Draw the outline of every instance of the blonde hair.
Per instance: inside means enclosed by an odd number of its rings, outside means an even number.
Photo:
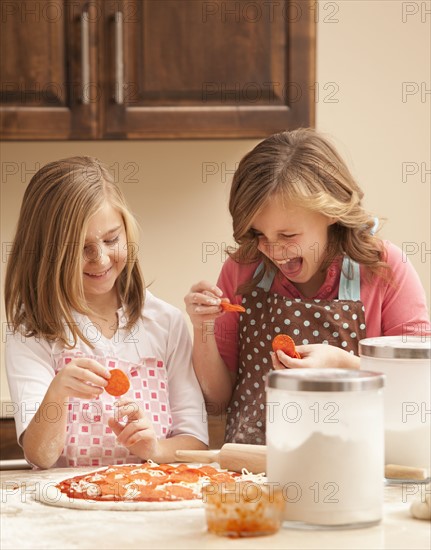
[[[75,324],[71,310],[86,314],[91,312],[86,302],[83,287],[83,256],[86,228],[90,218],[107,202],[121,213],[125,228],[127,243],[127,263],[117,281],[117,289],[128,319],[126,328],[130,329],[140,317],[144,301],[144,282],[136,254],[138,232],[136,223],[126,204],[124,197],[108,168],[94,157],[77,156],[50,163],[41,168],[32,178],[25,192],[5,279],[5,296],[7,320],[14,332],[19,330],[26,336],[35,336],[61,342],[68,348],[76,346],[79,339],[92,346]],[[69,343],[68,331],[72,338],[73,346]]]
[[[239,248],[227,252],[238,263],[251,263],[263,259],[265,269],[252,281],[240,286],[237,292],[241,293],[251,290],[272,267],[272,262],[257,249],[258,242],[251,227],[253,219],[275,196],[285,204],[294,204],[336,219],[336,223],[329,226],[326,257],[321,269],[326,269],[337,256],[345,254],[353,260],[367,267],[370,275],[377,274],[382,276],[389,267],[385,261],[385,254],[382,241],[371,233],[376,220],[362,208],[363,193],[344,162],[331,143],[310,127],[272,135],[260,143],[242,159],[234,175],[230,195],[229,209],[233,220],[233,236]]]

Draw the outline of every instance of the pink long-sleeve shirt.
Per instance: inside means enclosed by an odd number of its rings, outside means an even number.
[[[392,270],[392,281],[367,277],[364,266],[360,266],[361,282],[361,300],[365,309],[366,333],[367,337],[386,336],[408,334],[423,334],[431,331],[425,293],[418,275],[410,262],[401,249],[388,241],[384,241],[387,254],[387,262]],[[215,335],[219,351],[229,370],[236,372],[238,365],[238,330],[239,314],[229,313],[217,318],[215,325]],[[234,294],[239,285],[251,280],[259,262],[251,264],[239,264],[228,258],[221,271],[217,285],[223,292],[224,297],[229,298],[232,303],[241,303],[243,296]],[[337,299],[341,272],[341,262],[338,258],[329,266],[324,283],[311,299],[332,300]],[[304,298],[292,283],[278,271],[269,292],[279,294],[287,298]]]

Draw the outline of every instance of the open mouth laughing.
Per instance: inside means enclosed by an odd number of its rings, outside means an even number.
[[[303,263],[303,257],[296,257],[294,258],[290,258],[279,260],[274,259],[274,261],[278,266],[281,271],[288,277],[297,276],[301,271]]]

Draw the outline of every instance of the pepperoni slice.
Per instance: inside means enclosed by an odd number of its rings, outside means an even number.
[[[301,358],[300,354],[296,351],[295,346],[293,339],[289,336],[284,334],[280,334],[275,337],[272,343],[273,352],[277,352],[279,350],[283,351],[285,354],[293,358]]]
[[[220,305],[223,311],[228,312],[244,312],[246,311],[244,307],[240,305],[236,304],[232,304],[227,302],[221,302]]]
[[[112,369],[110,372],[111,376],[105,389],[109,394],[116,397],[125,394],[129,390],[130,386],[130,382],[128,378],[124,372],[119,369]]]
[[[217,471],[214,467],[208,465],[204,465],[199,468],[200,472],[204,475],[212,476],[218,473],[218,469]]]
[[[193,492],[191,488],[180,485],[172,485],[164,487],[164,491],[166,494],[166,500],[192,500],[200,497]]]
[[[200,477],[201,477],[197,471],[191,470],[189,471],[188,471],[173,473],[170,475],[169,480],[173,483],[185,482],[188,483],[195,483],[199,481]]]
[[[168,464],[153,465],[145,464],[141,465],[113,465],[94,472],[73,477],[65,480],[56,485],[59,490],[71,498],[107,501],[159,501],[192,500],[201,498],[201,478],[205,478],[215,482],[232,482],[241,474],[225,471],[220,471],[208,465],[198,468],[193,468],[183,464],[175,466]],[[156,472],[160,472],[160,475],[151,475]]]
[[[164,490],[158,489],[153,486],[141,486],[139,498],[135,499],[141,501],[164,501],[168,500],[167,496]]]

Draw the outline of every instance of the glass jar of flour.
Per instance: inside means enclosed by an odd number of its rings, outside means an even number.
[[[384,443],[383,398],[384,375],[372,372],[338,369],[291,369],[270,371],[267,381],[267,418],[266,429],[268,482],[282,486],[285,503],[284,526],[301,527],[313,526],[329,528],[372,525],[381,521],[383,504],[384,470]]]
[[[387,336],[364,339],[359,342],[360,368],[366,371],[370,370],[380,372],[386,375],[384,398],[385,422],[385,463],[431,469],[431,338],[423,336],[403,335],[405,336]]]

